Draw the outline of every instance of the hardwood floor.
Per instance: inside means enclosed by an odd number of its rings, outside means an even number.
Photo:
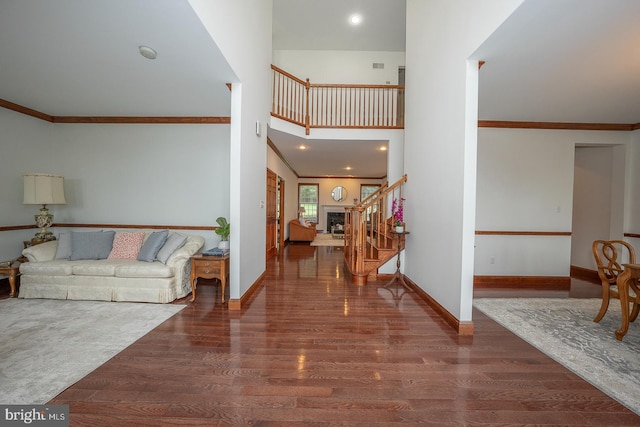
[[[491,425],[640,425],[639,417],[476,310],[472,313],[476,333],[471,337],[460,337],[441,320],[430,307],[412,293],[383,288],[384,282],[371,282],[362,288],[354,286],[344,277],[342,248],[288,245],[282,255],[269,261],[264,285],[242,312],[229,312],[220,301],[220,287],[201,279],[196,302],[180,301],[186,308],[49,402],[70,405],[71,426],[198,425],[256,425],[260,426],[331,425],[369,426],[398,424],[446,426]],[[576,282],[570,292],[482,290],[477,295],[553,296],[558,298],[600,296],[599,286]]]

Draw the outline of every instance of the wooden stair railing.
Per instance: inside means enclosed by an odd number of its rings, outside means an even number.
[[[405,175],[391,186],[386,183],[375,192],[355,206],[345,208],[345,264],[355,284],[362,285],[366,284],[368,276],[376,274],[379,267],[397,254],[397,236],[390,231],[394,225],[389,210],[393,199],[400,200],[403,196],[403,185],[407,180],[407,176]]]
[[[404,129],[404,85],[398,85],[317,84],[310,83],[309,79],[303,80],[271,64],[272,72],[272,99],[271,116],[305,127],[305,133],[309,136],[310,128],[381,129]]]

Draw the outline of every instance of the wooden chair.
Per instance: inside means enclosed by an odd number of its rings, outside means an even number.
[[[616,285],[617,279],[624,269],[620,263],[636,264],[634,247],[625,241],[617,240],[606,241],[604,240],[595,240],[592,245],[592,249],[598,269],[598,274],[600,278],[602,286],[602,302],[600,310],[594,319],[594,322],[599,322],[603,317],[608,309],[610,298],[615,298],[619,299],[618,289]],[[640,294],[633,294],[629,292],[629,300],[632,305],[631,314],[629,320],[634,321],[637,317],[640,310]]]

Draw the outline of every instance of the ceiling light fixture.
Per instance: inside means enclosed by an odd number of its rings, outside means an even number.
[[[362,16],[358,14],[354,14],[349,17],[349,21],[351,25],[359,25],[362,21]]]
[[[308,147],[304,145],[301,145],[297,147],[301,150],[306,150]]]
[[[139,47],[139,51],[142,56],[146,58],[151,60],[156,59],[157,55],[156,51],[150,47],[144,45],[140,45]]]
[[[386,151],[387,149],[387,147],[385,146],[381,146],[380,148],[379,146],[379,151]]]

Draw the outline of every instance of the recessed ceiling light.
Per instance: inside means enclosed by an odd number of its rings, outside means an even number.
[[[156,59],[157,55],[156,51],[150,47],[144,45],[140,45],[139,47],[139,51],[142,56],[146,58],[151,60]]]
[[[385,146],[381,146],[380,148],[379,146],[379,151],[386,151],[387,149],[387,147]]]
[[[304,145],[300,145],[297,147],[301,150],[306,150],[308,147]]]
[[[343,169],[347,170],[352,170],[352,167],[348,166]]]
[[[354,14],[349,17],[349,21],[351,25],[359,25],[362,21],[362,16],[358,14]]]

